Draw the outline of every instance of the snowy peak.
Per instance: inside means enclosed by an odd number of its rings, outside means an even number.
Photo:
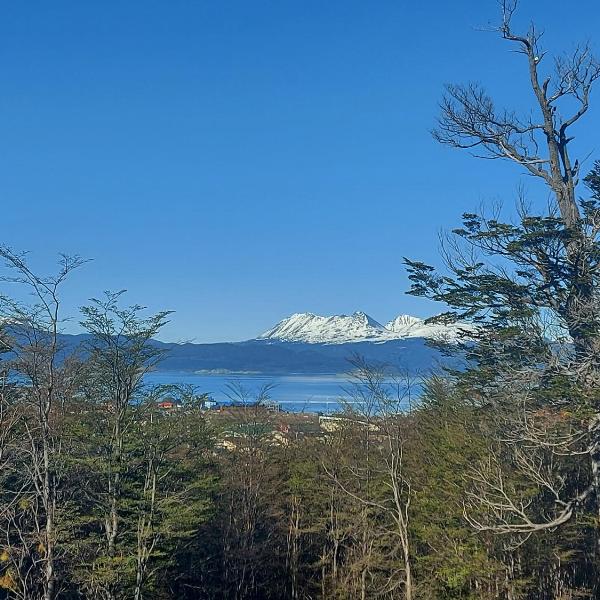
[[[272,328],[260,335],[258,339],[298,342],[332,344],[371,341],[372,342],[382,342],[415,337],[456,342],[464,329],[469,330],[469,325],[427,323],[422,319],[408,315],[400,315],[388,323],[385,327],[365,313],[360,311],[349,315],[322,316],[309,313],[296,313],[281,321]]]
[[[386,324],[385,328],[391,332],[402,333],[408,333],[411,329],[423,324],[423,320],[413,316],[412,315],[400,315],[393,320]]]
[[[396,334],[401,337],[418,337],[440,341],[455,342],[462,336],[473,330],[472,325],[457,323],[429,323],[424,320],[408,315],[400,315],[386,325],[386,329]]]
[[[345,315],[323,316],[307,313],[297,313],[281,321],[271,329],[262,334],[258,339],[274,339],[288,341],[299,341],[311,343],[340,343],[371,340],[377,342],[385,330],[382,325],[363,312],[356,312],[349,316]]]
[[[341,315],[340,318],[351,319],[352,323],[356,324],[358,326],[366,328],[370,328],[381,329],[382,325],[371,317],[362,311],[358,311],[349,317],[345,315]]]

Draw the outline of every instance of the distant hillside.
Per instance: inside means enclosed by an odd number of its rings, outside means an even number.
[[[407,371],[413,374],[428,371],[437,367],[442,363],[448,364],[450,360],[420,337],[379,343],[361,342],[334,344],[311,344],[299,342],[285,342],[261,340],[233,343],[167,345],[170,351],[161,365],[161,370],[186,371],[196,371],[205,370],[250,371],[265,373],[344,373],[350,369],[350,359],[357,354],[374,363],[387,365],[400,371]],[[458,366],[458,359],[450,361]]]

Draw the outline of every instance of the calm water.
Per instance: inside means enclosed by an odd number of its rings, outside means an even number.
[[[168,384],[192,384],[198,393],[208,393],[218,402],[231,402],[233,394],[231,388],[242,389],[248,400],[254,400],[264,386],[271,386],[268,393],[271,400],[280,404],[283,410],[295,412],[318,412],[329,413],[339,411],[344,403],[350,400],[348,379],[343,376],[329,375],[297,375],[275,376],[251,375],[220,375],[168,372],[154,372],[146,375],[145,380],[149,385]]]

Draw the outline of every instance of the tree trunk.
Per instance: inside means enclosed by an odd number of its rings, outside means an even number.
[[[590,437],[589,451],[591,467],[592,478],[595,494],[595,513],[596,538],[595,543],[596,565],[600,564],[600,413],[596,413],[590,421],[589,429]],[[600,591],[600,582],[596,577],[597,581],[595,586],[596,596]]]
[[[50,371],[50,383],[41,408],[42,454],[43,475],[42,488],[42,499],[46,518],[44,540],[45,547],[43,551],[45,559],[44,572],[44,600],[53,600],[55,584],[54,551],[54,515],[56,506],[54,485],[50,455],[50,437],[49,418],[52,405],[53,383],[54,372],[51,364]]]
[[[403,545],[403,553],[405,568],[405,600],[412,600],[413,596],[413,589],[412,572],[409,551],[408,546]]]

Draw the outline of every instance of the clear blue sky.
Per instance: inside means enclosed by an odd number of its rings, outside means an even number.
[[[438,230],[455,225],[461,213],[498,198],[511,204],[520,173],[497,161],[479,161],[435,143],[430,136],[444,82],[478,80],[507,102],[526,84],[520,59],[492,34],[475,30],[497,18],[495,0],[380,1],[146,0],[4,2],[0,20],[0,181],[2,242],[31,251],[32,264],[45,271],[58,252],[76,253],[95,259],[72,278],[64,293],[69,312],[103,290],[127,288],[130,301],[177,311],[161,338],[211,341],[249,339],[292,312],[343,313],[361,309],[383,322],[404,311],[427,317],[437,307],[405,295],[407,281],[401,262],[403,254],[437,263]],[[566,11],[564,1],[522,0],[521,23],[532,17],[545,26],[547,47],[566,49],[600,31],[598,0],[581,0]],[[577,139],[580,156],[600,156],[600,109],[593,109]],[[522,177],[535,199],[544,200],[529,178]]]

